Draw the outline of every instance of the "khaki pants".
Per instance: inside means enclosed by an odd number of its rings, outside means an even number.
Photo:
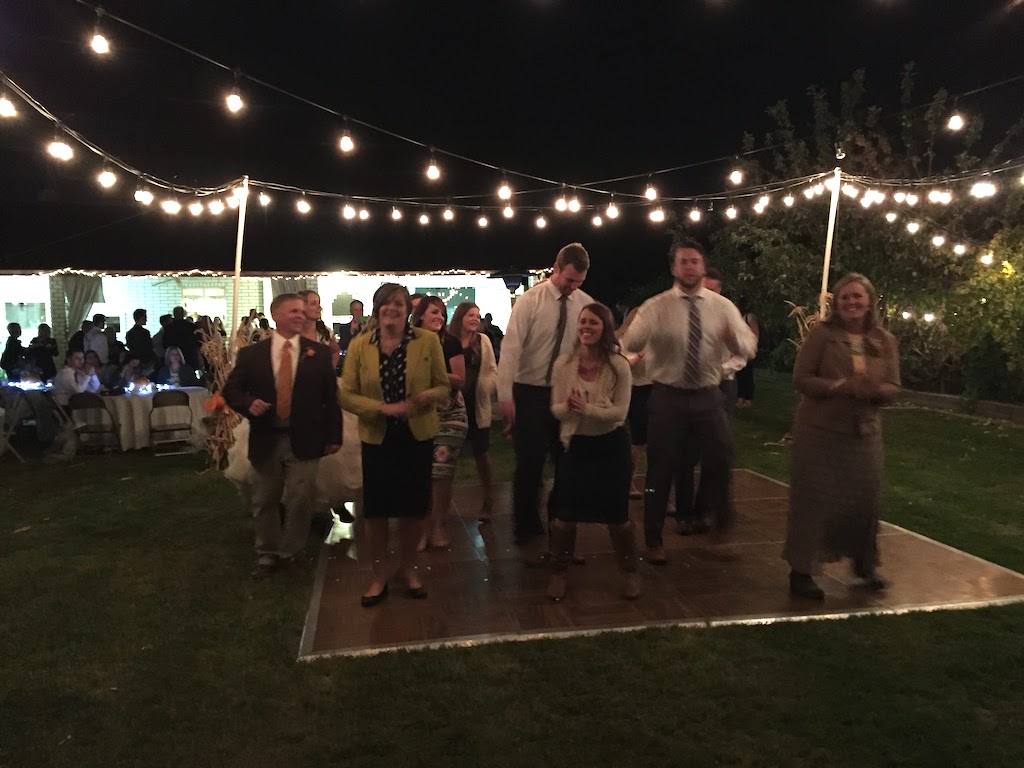
[[[252,465],[251,478],[251,500],[255,531],[255,546],[259,564],[272,564],[279,558],[289,558],[301,553],[309,533],[318,460],[299,460],[294,456],[288,432],[282,432],[277,438],[271,455],[266,459]]]

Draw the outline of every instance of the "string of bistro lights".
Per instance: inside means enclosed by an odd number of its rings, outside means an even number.
[[[142,276],[158,278],[208,277],[233,277],[234,273],[229,271],[198,269],[157,271],[147,270],[88,270],[76,268],[65,267],[51,270],[40,270],[31,274],[43,277],[57,277],[67,275],[107,278]],[[422,271],[387,271],[373,272],[349,270],[333,270],[320,272],[300,273],[278,273],[246,272],[245,279],[313,279],[338,276],[349,277],[388,276],[412,276],[421,275]],[[466,276],[489,277],[494,273],[484,270],[447,269],[430,271],[430,276]],[[527,270],[531,275],[538,276],[545,274],[548,270],[542,269]]]

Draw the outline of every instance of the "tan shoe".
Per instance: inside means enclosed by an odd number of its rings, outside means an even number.
[[[646,559],[650,565],[665,565],[667,562],[665,551],[663,547],[647,547]]]

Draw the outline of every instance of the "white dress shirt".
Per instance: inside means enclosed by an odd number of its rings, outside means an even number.
[[[300,350],[300,335],[297,334],[287,341],[280,333],[274,331],[271,337],[271,360],[275,383],[277,382],[284,346],[290,345],[292,367],[291,371],[293,384],[295,378]]]
[[[689,302],[678,284],[670,289],[653,297],[643,304],[623,339],[623,347],[630,352],[638,352],[647,348],[647,373],[653,382],[683,388],[689,335]],[[718,387],[723,377],[723,362],[733,357],[751,359],[756,354],[756,337],[743,320],[738,310],[730,300],[700,286],[692,296],[698,308],[701,324],[700,364],[696,381],[699,388]],[[732,328],[738,349],[730,350],[724,342],[726,328]]]
[[[101,383],[96,374],[88,375],[81,371],[77,371],[69,366],[64,366],[56,375],[53,381],[52,394],[60,405],[66,406],[71,395],[84,392],[96,393],[101,389]]]
[[[102,329],[100,329],[94,326],[85,336],[83,342],[85,352],[94,351],[97,355],[101,363],[105,364],[109,362],[108,358],[109,354],[108,349],[108,340]]]
[[[559,315],[559,300],[563,294],[549,279],[530,288],[515,303],[501,346],[498,368],[498,399],[502,402],[512,401],[513,383],[541,386],[549,386],[546,376],[555,346]],[[589,295],[577,289],[567,299],[567,318],[559,354],[567,354],[572,348],[577,331],[578,317],[583,307],[594,301]]]

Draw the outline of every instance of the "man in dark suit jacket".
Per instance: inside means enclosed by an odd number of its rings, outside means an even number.
[[[280,565],[301,556],[309,532],[317,463],[320,457],[337,452],[342,444],[342,417],[337,398],[337,384],[328,347],[300,337],[305,321],[304,301],[296,294],[281,294],[274,299],[270,309],[277,328],[270,339],[242,348],[222,392],[228,405],[251,421],[248,454],[253,470],[251,479],[257,562],[253,578],[266,578]],[[281,508],[286,512],[282,521]]]

